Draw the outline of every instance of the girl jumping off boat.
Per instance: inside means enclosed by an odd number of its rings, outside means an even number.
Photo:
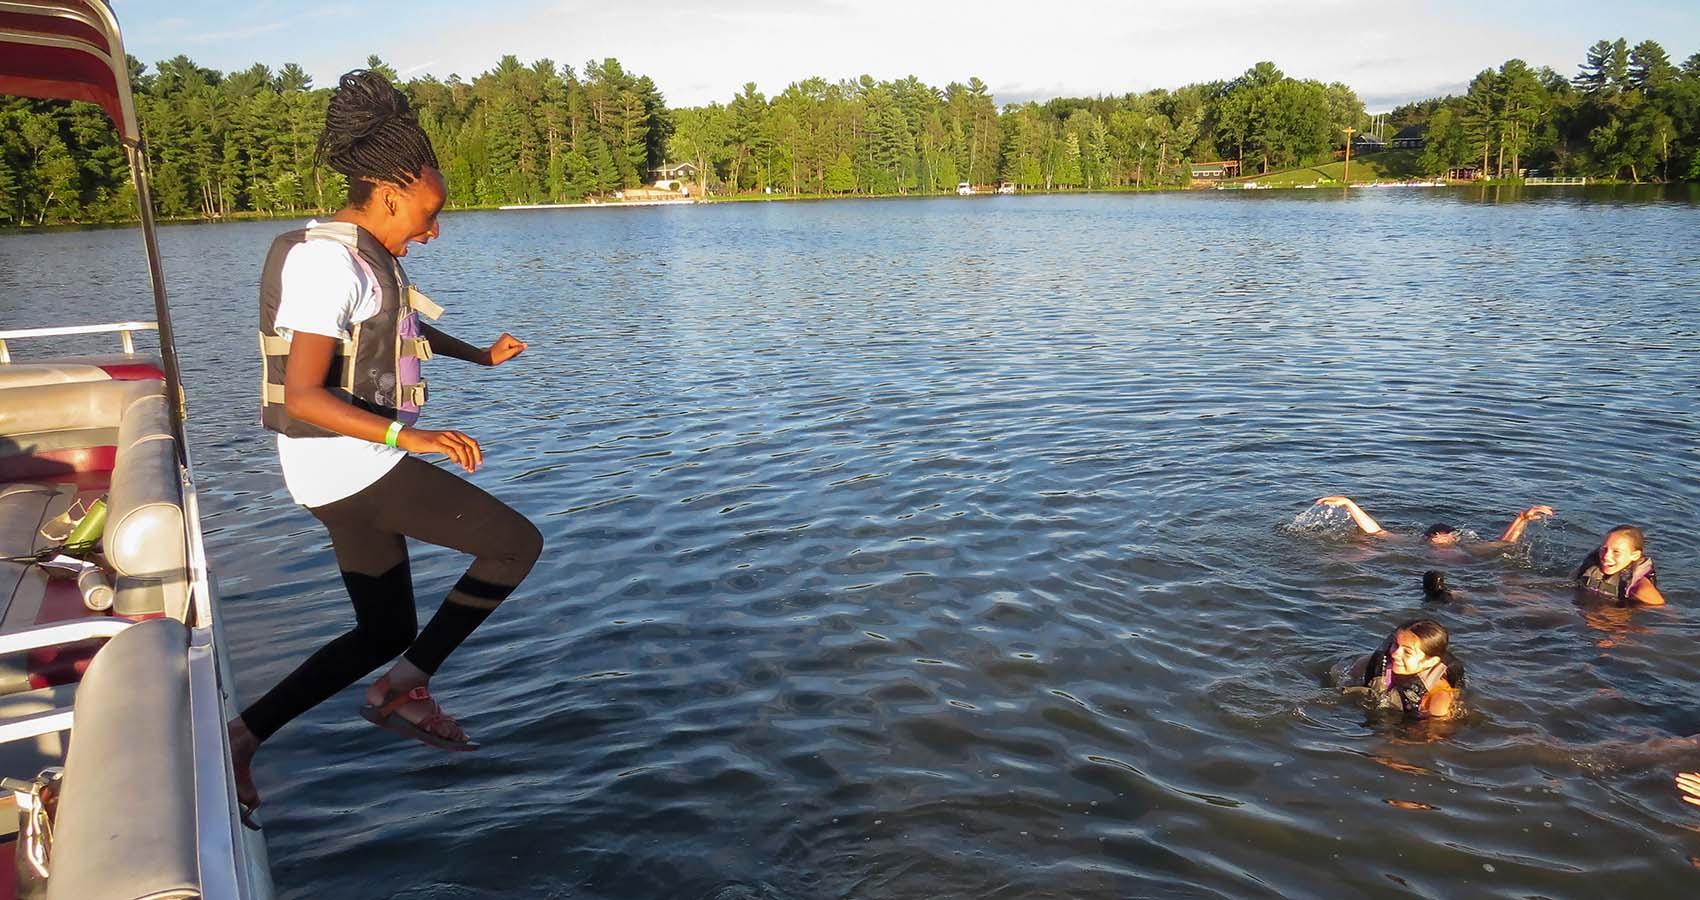
[[[260,802],[250,765],[259,746],[290,721],[399,655],[391,668],[368,687],[361,715],[378,725],[440,748],[463,751],[478,747],[432,697],[427,684],[445,660],[525,578],[542,551],[542,536],[530,521],[483,490],[414,454],[442,454],[470,473],[483,461],[480,442],[461,432],[425,430],[415,426],[427,393],[419,362],[438,355],[494,367],[522,353],[527,345],[506,332],[486,349],[471,346],[419,320],[442,312],[411,284],[399,262],[410,246],[435,239],[446,190],[433,149],[403,96],[380,74],[358,69],[343,76],[330,101],[318,157],[349,179],[348,203],[331,218],[275,239],[261,275],[260,343],[265,365],[261,420],[276,438],[283,477],[292,497],[325,525],[354,611],[355,627],[328,643],[228,724],[239,799],[250,810]],[[470,554],[474,560],[423,630],[418,630],[407,548],[408,537]]]

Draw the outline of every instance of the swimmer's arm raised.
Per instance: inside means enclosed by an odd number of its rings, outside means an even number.
[[[1385,534],[1385,529],[1348,497],[1337,495],[1322,497],[1314,502],[1318,505],[1322,505],[1345,510],[1351,517],[1356,525],[1367,535]]]
[[[1676,775],[1676,783],[1682,795],[1682,799],[1691,804],[1700,806],[1700,772],[1686,772]]]
[[[1528,524],[1553,516],[1555,512],[1552,507],[1545,505],[1534,505],[1517,514],[1497,540],[1503,543],[1513,543],[1521,539]]]

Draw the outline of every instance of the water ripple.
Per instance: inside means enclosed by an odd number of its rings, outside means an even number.
[[[1573,191],[1498,203],[1489,191],[1368,192],[1339,196],[1167,196],[720,206],[646,212],[453,214],[408,268],[450,308],[444,327],[477,341],[509,328],[532,343],[525,357],[494,371],[434,363],[432,420],[479,436],[488,464],[474,479],[534,518],[550,551],[525,587],[449,662],[437,690],[487,748],[455,758],[397,742],[353,717],[354,694],[339,696],[283,731],[260,757],[272,855],[281,896],[704,898],[1258,896],[1676,896],[1694,884],[1694,816],[1671,796],[1670,771],[1695,764],[1697,630],[1684,598],[1700,559],[1696,390],[1699,274],[1693,203]],[[322,529],[285,496],[241,378],[252,371],[253,284],[274,224],[163,228],[208,526],[243,694],[251,698],[351,620]],[[1401,618],[1443,618],[1470,668],[1469,717],[1441,728],[1377,725],[1332,674]],[[23,328],[86,275],[145,302],[133,231],[0,235],[0,320]],[[1633,612],[1579,605],[1563,585],[1569,566],[1612,524],[1647,525],[1673,606]],[[1443,519],[1488,536],[1531,502],[1560,508],[1517,552],[1486,560],[1367,540],[1308,502],[1342,491],[1406,533]],[[424,599],[448,589],[465,561],[419,546],[413,572]],[[1445,568],[1461,600],[1444,609],[1423,606],[1417,579]]]

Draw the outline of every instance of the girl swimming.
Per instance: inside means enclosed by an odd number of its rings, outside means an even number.
[[[1449,636],[1444,626],[1430,619],[1418,619],[1401,624],[1376,651],[1359,662],[1357,668],[1362,674],[1358,681],[1381,706],[1402,711],[1406,718],[1442,718],[1456,714],[1461,708],[1460,697],[1463,685],[1463,666],[1449,653]]]
[[[1556,515],[1553,508],[1546,505],[1534,505],[1518,513],[1495,540],[1460,544],[1464,536],[1458,527],[1444,523],[1431,524],[1422,535],[1423,542],[1436,546],[1458,546],[1476,555],[1487,556],[1503,552],[1506,546],[1515,543],[1521,539],[1528,525]],[[1317,499],[1313,505],[1343,509],[1363,534],[1386,537],[1391,534],[1349,497],[1336,494]]]
[[[1656,584],[1656,575],[1653,559],[1645,554],[1645,536],[1641,529],[1635,526],[1623,525],[1612,529],[1603,537],[1600,547],[1585,558],[1572,577],[1578,588],[1614,599],[1621,604],[1639,603],[1650,605],[1663,605],[1666,601]]]

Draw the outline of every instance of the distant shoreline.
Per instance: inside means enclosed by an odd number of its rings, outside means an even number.
[[[613,200],[596,202],[484,205],[473,205],[444,208],[446,212],[645,208],[741,203],[867,200],[944,199],[960,197],[951,191],[871,194],[752,193],[674,200]],[[1090,189],[1033,189],[1006,196],[1149,194],[1283,191],[1310,190],[1318,185],[1298,184],[1274,184],[1247,189],[1242,182],[1258,179],[1254,177],[1187,186],[1122,187]],[[195,217],[155,219],[159,225],[214,225],[233,222],[304,220],[333,213],[312,210],[280,214],[240,212],[213,219]],[[140,221],[133,219],[98,222],[0,226],[0,235],[58,232],[135,227]],[[1443,186],[1449,188],[1484,187],[1527,187],[1522,180],[1492,179],[1473,181],[1451,181]],[[1616,180],[1591,180],[1587,187],[1621,187],[1666,188],[1673,186],[1644,182],[1638,184]],[[1406,181],[1387,179],[1376,181],[1354,181],[1349,187],[1354,189],[1408,185]],[[999,197],[990,189],[962,198],[967,199]],[[1338,183],[1319,185],[1323,189],[1344,190],[1346,186]],[[1542,186],[1543,191],[1555,188]]]

